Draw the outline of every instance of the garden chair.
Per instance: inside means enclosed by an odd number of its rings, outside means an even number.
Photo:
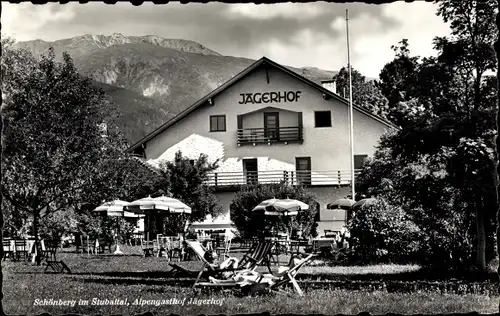
[[[168,249],[170,261],[171,260],[175,259],[173,258],[178,258],[180,262],[183,259],[184,255],[184,251],[183,242],[182,238],[178,237],[171,237],[170,239],[169,237],[169,242]]]
[[[245,270],[253,271],[263,262],[267,261],[272,244],[264,242],[264,243],[258,245],[255,250],[251,255],[245,255],[240,262],[235,258],[229,258],[220,265],[215,264],[208,262],[205,258],[206,249],[197,241],[186,241],[186,243],[197,255],[203,263],[202,267],[198,272],[193,288],[194,289],[200,282],[199,281],[204,273],[208,276],[219,276],[224,274],[227,272],[231,275],[238,271]],[[176,270],[186,273],[190,275],[195,275],[197,271],[190,271],[174,264],[169,265]],[[231,263],[233,267],[230,267]]]
[[[239,265],[245,268],[245,269],[249,269],[254,270],[258,265],[265,264],[268,268],[271,273],[270,261],[272,254],[272,250],[274,245],[272,241],[260,241],[253,246],[243,257]]]
[[[98,253],[104,254],[107,247],[109,253],[112,253],[112,241],[106,238],[100,238],[98,241],[98,245],[99,243],[98,250],[97,248]],[[118,239],[117,242],[119,242]]]
[[[157,250],[157,245],[156,240],[150,241],[146,241],[143,239],[141,239],[141,246],[143,251],[144,257],[153,256],[154,256],[155,250]]]
[[[300,296],[302,296],[303,292],[295,278],[300,268],[310,262],[315,254],[309,254],[306,258],[302,259],[295,258],[291,260],[288,266],[282,268],[278,273],[272,274],[261,274],[255,271],[250,271],[248,270],[242,271],[234,275],[231,279],[221,280],[216,279],[213,277],[209,277],[210,282],[202,282],[198,283],[198,286],[216,287],[230,287],[235,288],[239,287],[241,288],[246,286],[255,288],[259,285],[261,285],[268,289],[270,292],[274,292],[280,294],[290,295],[290,293],[281,288],[290,283],[292,284],[294,292]]]
[[[3,260],[7,260],[6,259],[8,256],[12,261],[13,257],[13,250],[11,247],[11,241],[9,240],[3,240]]]
[[[45,250],[43,250],[43,257],[48,261],[54,261],[56,260],[56,256],[57,250],[58,249],[60,245],[60,241],[58,240],[46,240],[48,241],[44,242],[45,246]]]
[[[158,248],[157,257],[165,256],[165,257],[169,258],[169,250],[170,244],[169,237],[158,234],[157,237],[157,246]]]
[[[15,240],[14,241],[14,247],[15,255],[17,260],[21,260],[21,255],[25,261],[29,256],[28,253],[29,252],[28,247],[26,240],[22,239],[17,239]]]
[[[295,292],[301,297],[304,294],[295,278],[300,268],[310,262],[315,255],[310,253],[308,256],[302,259],[294,259],[290,260],[290,265],[283,270],[277,273],[269,275],[265,274],[263,275],[263,279],[269,276],[272,282],[270,289],[272,291],[280,294],[282,293],[289,294],[281,288],[285,286],[285,285],[291,283]]]
[[[90,240],[89,236],[82,236],[81,238],[82,252],[86,252],[88,256],[90,253],[94,254],[96,253],[96,242]]]

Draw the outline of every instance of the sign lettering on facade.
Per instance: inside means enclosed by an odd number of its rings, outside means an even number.
[[[300,97],[301,91],[285,91],[281,92],[275,92],[253,93],[240,93],[241,99],[238,104],[259,104],[263,103],[265,104],[270,103],[293,102],[297,102]]]

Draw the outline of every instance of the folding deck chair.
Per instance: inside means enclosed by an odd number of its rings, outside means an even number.
[[[256,243],[254,248],[249,250],[243,257],[239,265],[244,268],[250,270],[254,270],[259,265],[265,264],[268,268],[268,269],[271,274],[270,262],[272,254],[272,251],[274,244],[272,241],[265,241]]]
[[[296,262],[292,259],[289,266],[283,271],[276,274],[267,275],[267,274],[262,275],[263,278],[270,277],[273,283],[270,287],[271,291],[282,294],[289,294],[287,292],[280,289],[280,288],[289,283],[291,283],[295,292],[301,297],[304,294],[295,278],[300,268],[310,262],[315,255],[310,253],[306,258],[298,260],[298,262]]]
[[[262,284],[268,286],[268,290],[276,293],[289,295],[291,294],[281,289],[284,286],[289,283],[292,283],[294,291],[300,296],[304,294],[295,278],[300,268],[311,261],[314,254],[310,254],[305,259],[294,259],[298,261],[291,260],[289,265],[282,271],[275,274],[261,274],[255,271],[243,271],[239,274],[236,274],[232,279],[218,280],[213,277],[209,277],[210,283],[199,284],[205,286],[241,288],[247,286],[251,287],[255,285]]]
[[[208,285],[202,282],[199,282],[204,272],[208,277],[213,276],[222,276],[223,273],[227,272],[231,274],[238,271],[245,270],[255,270],[257,266],[268,259],[272,244],[266,242],[258,245],[252,255],[245,255],[242,260],[238,262],[236,258],[233,263],[237,263],[237,266],[230,267],[225,267],[222,265],[215,265],[207,261],[205,258],[206,249],[197,241],[186,241],[187,245],[194,251],[203,263],[202,268],[197,272],[187,270],[175,264],[169,263],[170,266],[174,269],[185,273],[192,276],[197,275],[193,288],[199,285]]]

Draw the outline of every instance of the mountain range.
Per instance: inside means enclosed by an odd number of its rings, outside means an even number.
[[[125,36],[114,32],[111,36],[90,34],[49,42],[38,40],[19,42],[15,46],[29,50],[36,56],[45,53],[52,46],[59,59],[65,51],[73,58],[75,66],[81,74],[92,79],[96,85],[104,90],[112,104],[114,116],[120,118],[117,122],[129,143],[134,143],[213,90],[253,63],[256,60],[223,55],[196,42],[182,39],[168,39],[152,35],[140,36]],[[309,67],[299,68],[287,67],[292,70],[315,82],[331,78],[338,72]]]

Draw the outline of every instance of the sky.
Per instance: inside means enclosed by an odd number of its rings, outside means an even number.
[[[177,38],[195,41],[224,55],[258,59],[265,56],[283,65],[298,67],[315,67],[327,70],[338,70],[347,64],[347,43],[345,13],[349,9],[349,24],[351,65],[369,78],[377,78],[383,66],[395,57],[390,47],[407,37],[412,55],[426,56],[435,55],[431,42],[435,36],[445,36],[450,34],[449,26],[436,15],[437,5],[417,0],[412,3],[399,2],[380,5],[374,5],[358,3],[344,4],[318,2],[308,3],[264,4],[226,4],[222,3],[190,4],[171,3],[164,5],[144,4],[138,7],[126,2],[112,5],[97,2],[82,4],[77,3],[36,5],[29,3],[14,4],[2,3],[2,33],[21,41],[38,39],[52,41],[87,34],[104,34],[120,33],[127,36],[155,35],[167,38]]]

